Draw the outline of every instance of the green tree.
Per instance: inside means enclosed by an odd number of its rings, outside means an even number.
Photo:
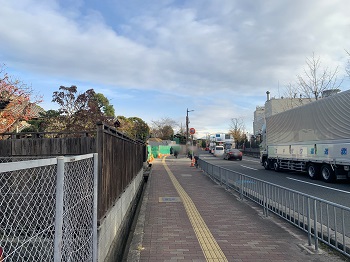
[[[146,141],[149,137],[150,133],[150,129],[149,127],[141,118],[135,117],[126,118],[125,116],[118,116],[118,119],[120,123],[120,127],[116,128],[131,138],[135,139],[139,139],[143,141]]]
[[[69,131],[85,131],[96,130],[96,122],[103,122],[109,125],[113,125],[115,118],[107,115],[103,112],[104,108],[108,107],[109,105],[103,95],[97,95],[93,89],[90,89],[83,93],[79,94],[77,92],[77,87],[75,86],[68,87],[60,86],[59,91],[54,92],[52,102],[58,103],[60,107],[58,111],[60,115],[55,120],[55,124],[59,123],[60,130]]]
[[[178,138],[179,140],[179,144],[185,145],[186,143],[186,138],[185,134],[181,133],[178,133],[174,135],[174,138]]]
[[[119,119],[120,125],[117,129],[119,131],[125,134],[130,137],[132,137],[134,136],[133,129],[133,124],[127,117],[123,116],[117,116],[118,121]]]
[[[26,121],[30,124],[30,126],[23,129],[21,132],[43,132],[47,131],[46,128],[48,125],[49,120],[50,118],[50,113],[51,115],[52,111],[56,113],[54,115],[56,118],[59,114],[58,112],[54,110],[50,110],[46,112],[43,109],[43,112],[39,112],[39,118]]]
[[[145,141],[149,138],[150,133],[150,129],[148,125],[141,119],[137,117],[131,117],[130,120],[133,124],[134,129],[135,133],[135,138],[140,140]]]
[[[204,139],[202,139],[201,142],[201,146],[202,148],[206,148],[207,144],[206,140]]]
[[[102,94],[101,93],[97,93],[96,95],[95,93],[95,98],[97,101],[98,106],[101,111],[102,109],[102,111],[106,116],[113,117],[115,116],[115,111],[113,105],[110,105],[110,103],[108,99]]]

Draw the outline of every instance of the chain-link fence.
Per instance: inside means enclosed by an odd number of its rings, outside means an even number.
[[[13,159],[0,160],[0,247],[3,251],[3,262],[16,261],[96,261],[97,253],[97,154],[90,154],[73,157],[62,157],[36,160],[20,161]]]

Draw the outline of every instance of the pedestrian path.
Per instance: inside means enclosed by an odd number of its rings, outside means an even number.
[[[228,191],[208,178],[201,170],[191,166],[191,161],[187,158],[166,157],[162,159],[155,159],[146,187],[139,217],[129,253],[128,261],[169,262],[181,261],[186,262],[223,261],[315,261],[345,261],[329,251],[320,249],[317,253],[308,244],[307,235],[293,226],[273,215],[265,218],[260,207],[246,200],[240,200],[238,196]]]

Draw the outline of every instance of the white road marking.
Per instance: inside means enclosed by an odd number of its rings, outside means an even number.
[[[257,171],[259,169],[257,169],[250,167],[242,165],[240,166],[242,167],[253,170]]]
[[[244,159],[244,161],[247,161],[256,163],[260,163],[260,161],[254,160],[250,160]]]
[[[325,186],[316,184],[314,183],[307,182],[302,180],[295,179],[290,177],[287,177],[287,179],[293,180],[299,182],[308,184],[324,188],[329,189],[340,192],[350,194],[350,192],[338,189]]]

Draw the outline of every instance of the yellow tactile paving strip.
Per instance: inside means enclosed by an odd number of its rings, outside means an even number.
[[[165,159],[167,158],[163,156],[162,162],[172,182],[183,202],[186,211],[191,223],[200,245],[205,257],[207,261],[214,262],[223,262],[228,261],[221,249],[217,243],[203,219],[199,213],[195,205],[191,199],[182,187],[171,171],[167,165]]]

